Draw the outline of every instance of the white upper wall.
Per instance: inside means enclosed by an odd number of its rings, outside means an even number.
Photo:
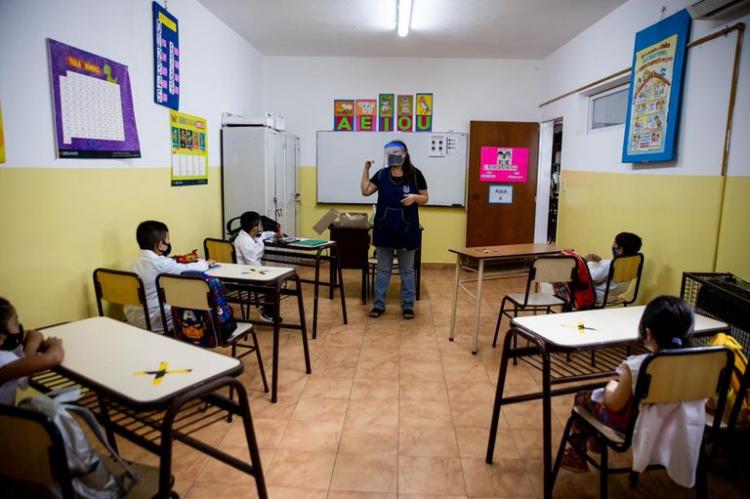
[[[736,32],[688,50],[676,161],[639,166],[621,162],[624,126],[593,132],[586,131],[587,108],[588,98],[578,93],[541,108],[542,121],[563,117],[562,169],[625,173],[699,175],[720,175]],[[629,67],[632,61],[635,33],[660,20],[662,5],[666,6],[665,18],[691,4],[695,0],[630,0],[556,51],[543,61],[543,102]],[[742,54],[734,117],[733,141],[731,145],[728,171],[730,175],[750,175],[750,144],[740,137],[747,137],[750,131],[750,52],[746,46]],[[691,40],[695,40],[726,25],[713,21],[692,21]],[[731,22],[750,23],[750,17]]]
[[[150,0],[54,0],[1,0],[0,8],[0,101],[2,105],[7,161],[3,166],[40,167],[164,167],[170,165],[170,138],[168,108],[153,103],[152,9]],[[128,65],[142,158],[128,160],[56,159],[52,105],[46,41],[48,37]],[[208,118],[209,165],[220,165],[219,131],[222,111],[253,116],[261,112],[263,59],[260,53],[195,0],[169,1],[169,10],[179,21],[180,62],[181,82],[180,111]]]
[[[469,120],[522,121],[538,121],[540,115],[538,105],[541,101],[541,81],[540,60],[370,58],[266,57],[265,61],[263,90],[265,111],[285,115],[288,132],[300,136],[302,149],[300,163],[304,166],[315,166],[316,131],[333,129],[333,99],[377,98],[379,93],[411,94],[426,92],[434,93],[433,131],[468,132]]]

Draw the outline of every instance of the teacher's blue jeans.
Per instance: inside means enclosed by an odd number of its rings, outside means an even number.
[[[401,284],[401,291],[402,309],[407,310],[413,310],[415,295],[415,275],[414,266],[416,249],[408,250],[401,249],[395,250],[391,248],[376,247],[377,261],[375,283],[375,297],[374,308],[385,310],[386,293],[389,286],[392,272],[394,251],[398,259],[399,269]]]

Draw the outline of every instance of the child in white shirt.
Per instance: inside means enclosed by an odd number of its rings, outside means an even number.
[[[256,212],[250,211],[242,214],[240,220],[241,229],[237,237],[234,242],[236,253],[237,263],[248,265],[261,265],[261,262],[265,248],[264,241],[282,236],[281,227],[278,223],[275,231],[264,231],[261,221],[261,216]]]
[[[169,231],[166,224],[156,221],[143,221],[137,228],[136,237],[140,250],[139,256],[131,269],[143,280],[144,289],[152,332],[163,332],[163,325],[159,306],[158,293],[156,286],[156,277],[161,273],[178,274],[188,270],[206,271],[212,261],[199,260],[195,262],[186,264],[178,263],[173,259],[168,257],[171,250]],[[145,329],[146,325],[143,308],[139,306],[125,306],[124,311],[129,323]],[[168,329],[172,327],[172,320],[169,307],[165,306]]]
[[[597,304],[601,305],[604,299],[612,259],[602,259],[602,257],[596,254],[587,254],[585,258],[591,278],[596,297]],[[631,256],[636,254],[641,250],[642,241],[640,237],[635,234],[626,232],[622,232],[616,235],[612,248],[612,255],[613,259],[619,256]],[[613,301],[629,288],[630,282],[612,282],[609,287],[608,302]]]
[[[25,331],[19,321],[16,310],[8,300],[0,297],[0,404],[14,405],[17,389],[26,385],[26,377],[55,367],[61,363],[64,357],[64,352],[61,339],[54,337],[45,338],[39,331],[33,330]]]

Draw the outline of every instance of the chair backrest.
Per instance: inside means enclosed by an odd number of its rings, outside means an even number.
[[[236,252],[233,243],[227,240],[211,238],[206,238],[204,241],[204,250],[206,258],[221,263],[236,263]]]
[[[203,278],[196,276],[190,276],[167,274],[161,274],[157,276],[156,283],[160,304],[160,306],[166,305],[186,309],[208,311],[212,311],[212,298],[209,284]]]
[[[240,216],[233,218],[226,222],[226,231],[228,239],[232,241],[236,238],[239,233],[241,229],[241,225],[240,224],[241,220]]]
[[[47,490],[57,485],[64,498],[74,498],[74,493],[72,487],[71,476],[68,468],[63,440],[59,430],[48,417],[38,412],[11,406],[0,405],[0,440],[2,447],[0,454],[0,475],[16,483],[22,483],[25,490],[29,485]]]
[[[684,402],[711,398],[718,393],[719,397],[716,414],[722,414],[726,403],[726,396],[734,362],[734,353],[726,347],[697,347],[689,348],[663,350],[650,354],[644,359],[639,369],[634,396],[633,411],[627,440],[629,444],[641,404],[654,404]],[[718,431],[722,418],[715,418],[713,430]]]
[[[534,259],[531,264],[529,271],[524,298],[524,306],[528,303],[529,296],[534,282],[567,283],[574,281],[577,271],[577,260],[572,256],[542,256]]]
[[[644,257],[642,253],[638,253],[634,255],[615,257],[611,263],[602,305],[604,308],[608,301],[610,288],[613,283],[629,283],[635,281],[632,297],[629,299],[624,299],[624,304],[629,304],[635,302],[638,294],[644,261]]]
[[[144,313],[145,321],[147,329],[151,330],[150,318],[146,302],[144,287],[143,283],[138,275],[132,272],[101,268],[97,268],[93,273],[93,278],[98,310],[100,316],[104,316],[102,300],[119,305],[142,306]]]

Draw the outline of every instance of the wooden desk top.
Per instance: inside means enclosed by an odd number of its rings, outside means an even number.
[[[237,359],[204,349],[106,317],[95,317],[43,329],[45,337],[55,336],[62,339],[65,355],[60,371],[94,390],[102,388],[111,394],[137,405],[159,404],[172,398],[182,392],[213,379],[227,375],[238,375],[242,370],[242,363]],[[166,370],[162,376],[145,372]]]
[[[236,281],[242,281],[266,283],[275,281],[290,274],[294,273],[294,268],[285,267],[259,266],[226,263],[222,263],[217,266],[209,269],[206,274],[220,279],[224,279]]]
[[[455,254],[460,255],[479,260],[486,259],[533,256],[553,254],[558,254],[561,250],[554,245],[545,243],[529,243],[525,244],[474,247],[464,248],[452,248],[448,250]]]
[[[541,338],[546,342],[566,349],[626,343],[639,341],[638,324],[646,306],[634,306],[630,307],[617,307],[543,315],[519,317],[512,320],[512,325],[520,327]],[[694,334],[705,334],[722,331],[728,327],[726,323],[695,313]],[[579,329],[578,324],[583,324],[586,329]]]

